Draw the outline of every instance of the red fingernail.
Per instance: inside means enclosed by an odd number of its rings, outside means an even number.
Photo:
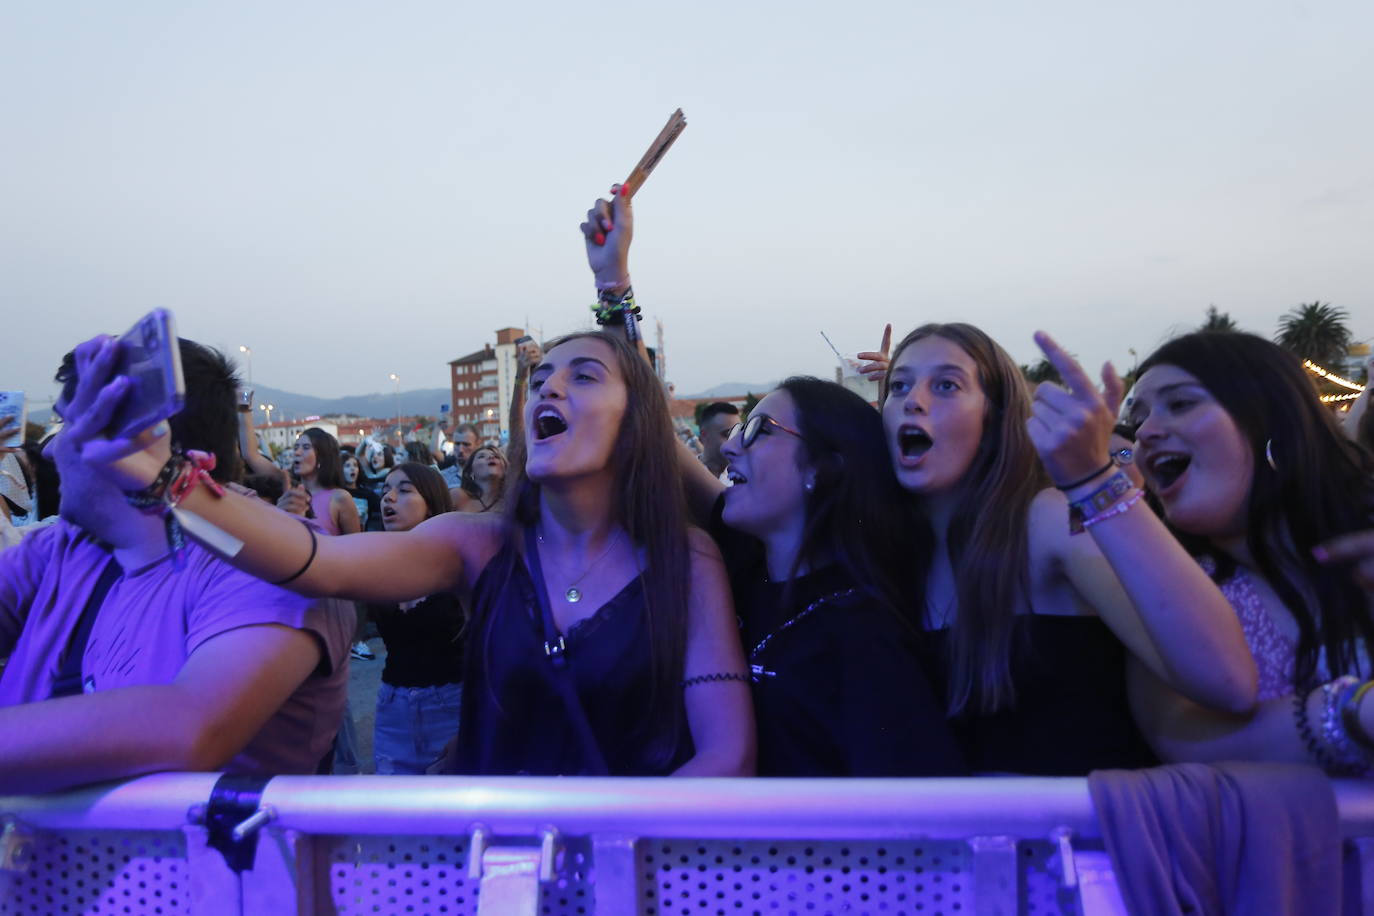
[[[598,231],[594,236],[593,240],[596,245],[603,245],[605,241],[605,237],[604,233]]]
[[[629,197],[629,190],[628,185],[621,185],[619,194],[624,197]]]

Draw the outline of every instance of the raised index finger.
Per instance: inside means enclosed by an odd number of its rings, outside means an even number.
[[[1313,549],[1313,553],[1316,559],[1323,564],[1333,564],[1358,560],[1374,555],[1374,529],[1349,533],[1329,540]]]
[[[1034,336],[1034,340],[1057,371],[1070,391],[1075,394],[1096,393],[1096,389],[1092,381],[1076,360],[1065,351],[1045,332],[1037,331]]]
[[[887,357],[890,352],[890,345],[892,330],[892,324],[886,324],[879,350],[884,357]]]

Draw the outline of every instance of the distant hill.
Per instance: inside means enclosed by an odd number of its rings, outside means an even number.
[[[378,393],[329,398],[324,398],[294,393],[259,385],[255,389],[254,404],[274,404],[273,419],[298,419],[315,415],[347,414],[366,417],[385,418],[397,415],[398,396],[394,393]],[[404,416],[418,415],[438,417],[441,406],[449,403],[451,395],[449,388],[405,390],[399,393],[399,413]],[[260,422],[263,416],[260,410],[254,418]]]
[[[255,385],[254,405],[270,403],[274,405],[272,416],[273,421],[326,415],[343,414],[376,418],[390,418],[397,414],[397,396],[393,393],[379,393],[330,398],[324,398],[294,393],[261,385]],[[450,402],[450,389],[436,388],[404,391],[399,392],[399,413],[403,416],[439,416],[441,406]],[[47,425],[52,411],[45,409],[29,411],[29,422]],[[265,419],[262,411],[256,411],[254,420],[260,423]]]
[[[751,393],[760,396],[771,391],[777,387],[778,382],[756,384],[739,382],[727,382],[716,385],[699,393],[689,394],[677,394],[678,397],[695,399],[712,398],[729,398],[742,397]]]

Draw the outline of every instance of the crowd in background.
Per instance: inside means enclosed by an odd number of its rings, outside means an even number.
[[[386,649],[372,743],[378,773],[861,776],[1023,773],[1068,775],[1181,761],[1253,760],[1315,763],[1333,775],[1374,773],[1374,670],[1374,456],[1367,390],[1342,417],[1322,402],[1297,358],[1262,338],[1233,331],[1192,332],[1165,343],[1141,363],[1129,391],[1110,365],[1095,380],[1048,334],[1035,338],[1060,381],[1031,385],[998,341],[969,323],[925,323],[861,356],[881,390],[876,406],[831,380],[790,377],[745,413],[725,402],[705,406],[696,431],[680,434],[638,335],[628,261],[634,214],[615,189],[582,226],[605,326],[521,350],[508,452],[458,426],[451,450],[366,441],[355,451],[314,427],[297,438],[285,469],[264,454],[243,400],[219,354],[183,341],[189,402],[184,414],[148,432],[107,430],[110,407],[126,392],[105,337],[78,346],[61,369],[63,430],[44,448],[29,444],[12,459],[5,514],[20,521],[62,515],[1,553],[0,728],[9,734],[46,702],[76,718],[6,752],[7,788],[44,788],[165,768],[242,766],[326,772],[357,771],[354,715],[342,707],[348,658],[371,660],[366,636],[374,626]],[[130,702],[115,648],[149,638],[132,601],[153,570],[159,583],[144,615],[181,614],[185,638],[150,682],[232,684],[208,720],[233,738],[203,738],[183,756],[71,743],[83,702]],[[275,726],[311,736],[302,757],[248,753]],[[280,608],[228,626],[236,600]],[[236,668],[247,651],[274,667]],[[200,702],[183,688],[166,702]],[[76,690],[55,686],[72,669]]]

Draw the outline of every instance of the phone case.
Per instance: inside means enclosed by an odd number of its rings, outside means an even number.
[[[0,426],[6,418],[14,418],[17,423],[18,428],[15,433],[0,441],[0,446],[6,447],[17,448],[23,444],[25,424],[27,419],[26,412],[26,397],[24,391],[0,391]]]
[[[179,346],[172,314],[164,309],[156,309],[146,315],[120,339],[121,351],[117,373],[129,377],[131,384],[129,392],[116,411],[110,430],[116,434],[134,434],[174,415],[184,406],[185,392]]]

